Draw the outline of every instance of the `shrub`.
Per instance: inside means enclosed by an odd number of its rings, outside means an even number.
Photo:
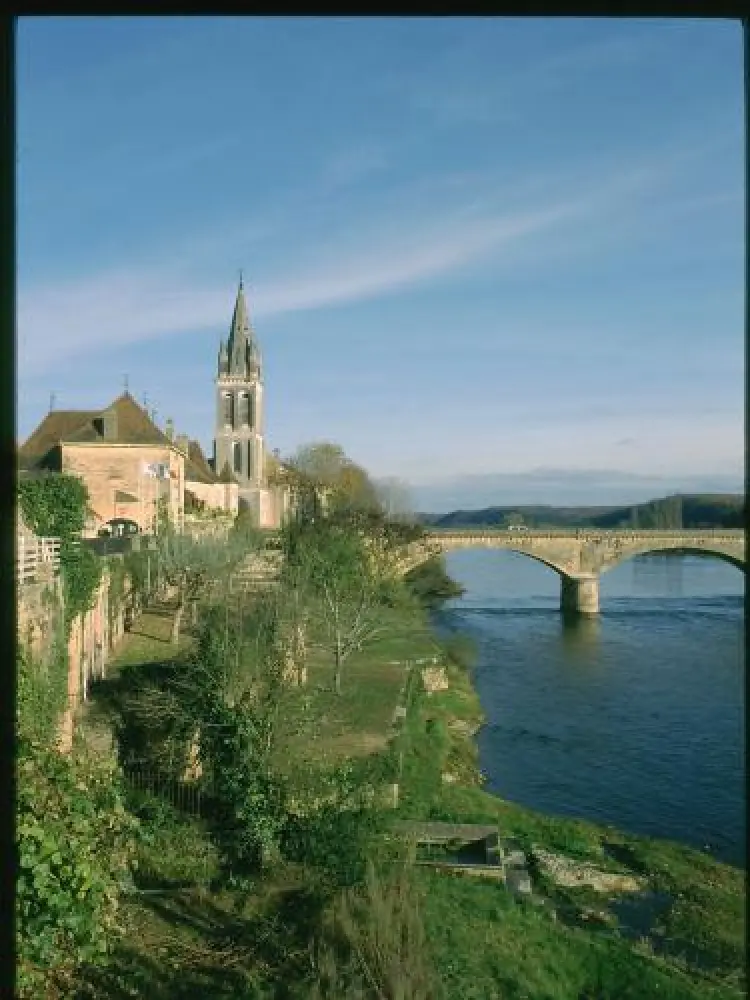
[[[25,740],[19,746],[17,816],[18,857],[17,904],[18,989],[20,998],[68,996],[73,979],[82,966],[102,964],[119,934],[118,898],[135,850],[135,823],[123,806],[119,784],[111,766],[80,756],[72,758]]]
[[[452,579],[447,572],[443,557],[433,557],[412,570],[403,578],[409,589],[422,604],[429,609],[437,609],[446,601],[463,595],[465,588]]]
[[[408,866],[399,865],[386,877],[369,864],[364,886],[343,892],[335,899],[324,922],[324,928],[314,952],[315,979],[309,995],[315,1000],[442,1000],[444,991],[435,971],[428,946],[417,894],[413,886]]]

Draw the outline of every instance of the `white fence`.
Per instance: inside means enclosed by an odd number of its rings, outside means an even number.
[[[16,564],[16,579],[19,584],[27,584],[37,582],[42,578],[56,575],[59,571],[59,560],[60,542],[58,538],[46,538],[20,532],[17,535]]]

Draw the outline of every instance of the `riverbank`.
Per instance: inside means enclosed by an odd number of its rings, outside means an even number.
[[[425,870],[420,875],[425,892],[425,918],[430,939],[436,943],[436,959],[450,996],[605,997],[739,997],[744,995],[744,873],[683,845],[634,835],[585,821],[548,816],[498,798],[484,791],[474,736],[483,718],[466,656],[447,654],[443,662],[447,687],[433,692],[418,691],[411,706],[403,735],[409,744],[402,775],[400,812],[403,818],[497,825],[500,837],[518,844],[526,857],[535,896],[543,905],[530,904],[493,884]],[[635,889],[629,892],[615,892],[617,884]],[[594,872],[611,878],[585,878]]]
[[[601,612],[596,620],[566,621],[559,613],[559,582],[553,573],[529,558],[476,551],[450,556],[450,570],[467,590],[464,598],[441,609],[436,619],[441,629],[470,636],[478,648],[473,681],[489,719],[479,736],[481,765],[488,773],[488,788],[505,798],[547,814],[584,818],[644,836],[686,843],[726,863],[745,868],[746,841],[743,712],[745,681],[742,573],[718,560],[687,556],[667,561],[633,560],[603,576]]]
[[[743,996],[743,878],[739,872],[680,845],[630,836],[590,823],[547,816],[497,798],[483,790],[475,734],[483,719],[466,649],[457,641],[439,643],[429,629],[427,615],[415,610],[390,623],[399,634],[363,653],[346,678],[343,703],[322,690],[324,664],[310,668],[317,712],[329,716],[320,733],[328,747],[349,753],[381,752],[387,735],[392,736],[388,753],[401,762],[396,819],[480,823],[496,827],[503,842],[516,843],[531,877],[533,897],[513,892],[495,878],[469,878],[423,867],[415,868],[428,942],[448,999],[521,997],[560,1000],[670,997],[674,1000],[727,999]],[[148,996],[164,1000],[200,995],[268,998],[279,995],[273,983],[298,981],[306,964],[311,932],[309,872],[289,863],[244,892],[211,888],[218,862],[203,821],[158,800],[136,802],[142,824],[137,893],[126,896],[121,910],[127,934],[107,970],[92,975],[79,997]],[[175,653],[166,640],[159,610],[153,609],[127,640],[112,678],[123,682]],[[553,876],[591,874],[591,870],[639,880],[637,893],[601,892],[587,884],[560,884]],[[381,734],[366,747],[351,734],[361,731]]]

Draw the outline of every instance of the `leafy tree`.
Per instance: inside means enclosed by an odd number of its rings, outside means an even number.
[[[338,510],[367,509],[377,509],[379,505],[377,491],[364,469],[348,458],[340,446],[329,442],[317,442],[300,447],[286,464],[296,478],[297,489],[301,504],[303,516],[316,516]]]
[[[176,687],[183,711],[200,735],[200,759],[212,799],[211,821],[215,840],[223,858],[225,871],[241,876],[250,874],[278,856],[281,832],[285,822],[286,785],[279,763],[295,720],[295,693],[284,683],[281,638],[282,624],[279,603],[274,593],[261,594],[243,604],[240,614],[230,614],[226,605],[206,608],[196,648],[183,664]]]
[[[377,481],[376,486],[376,491],[379,503],[387,519],[391,521],[413,523],[415,518],[410,492],[406,483],[396,477],[390,477]]]
[[[61,541],[60,558],[65,598],[65,612],[66,620],[69,624],[80,614],[84,613],[90,608],[102,577],[103,561],[93,550],[80,543]]]
[[[77,477],[65,474],[52,474],[21,480],[18,485],[19,502],[26,523],[38,535],[69,540],[79,537],[84,528],[89,497],[85,482]]]
[[[237,513],[229,533],[229,541],[231,545],[250,551],[258,551],[264,547],[266,539],[264,532],[258,528],[254,512],[248,508],[243,508]]]
[[[424,562],[407,573],[404,579],[405,584],[422,604],[427,608],[434,609],[438,607],[446,601],[463,595],[465,588],[452,579],[446,571],[444,559],[439,555]]]

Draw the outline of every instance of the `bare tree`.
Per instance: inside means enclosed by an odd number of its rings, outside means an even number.
[[[212,587],[218,584],[228,585],[231,574],[249,553],[245,544],[211,540],[198,541],[186,535],[167,532],[159,537],[158,555],[160,572],[167,583],[176,589],[176,605],[170,640],[175,644],[179,643],[180,629],[186,608],[207,594]]]
[[[318,613],[318,642],[322,642],[332,658],[334,671],[334,688],[337,694],[341,693],[342,675],[345,664],[353,654],[379,638],[387,630],[383,620],[382,583],[362,539],[352,532],[340,528],[318,533],[314,543],[303,547],[296,571],[304,582],[304,591]]]
[[[398,521],[411,522],[415,519],[410,491],[408,485],[402,480],[396,477],[388,477],[377,481],[376,486],[377,494],[386,517],[391,520]]]

